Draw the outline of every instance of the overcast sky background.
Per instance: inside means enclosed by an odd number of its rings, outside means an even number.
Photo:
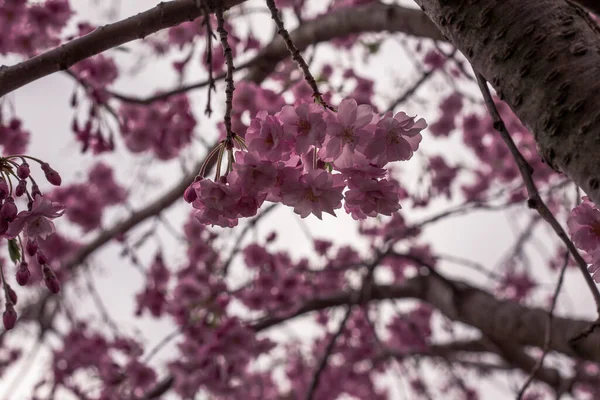
[[[88,167],[99,159],[89,154],[81,155],[70,128],[73,112],[68,105],[75,83],[64,74],[54,74],[19,89],[9,96],[25,126],[32,133],[29,154],[48,161],[63,177],[64,184],[79,182],[86,176]],[[532,212],[524,206],[514,207],[511,213],[474,212],[468,217],[454,217],[428,227],[425,234],[439,253],[461,256],[488,266],[498,264],[515,239],[515,226],[525,226]],[[111,244],[96,252],[92,262],[93,281],[112,317],[126,333],[139,331],[150,349],[175,328],[169,320],[132,319],[135,308],[134,296],[144,285],[143,277],[127,260],[120,257],[121,246]],[[334,218],[325,215],[323,222],[311,216],[303,221],[285,206],[279,206],[257,228],[248,240],[263,240],[272,229],[278,232],[276,247],[288,249],[297,256],[309,256],[312,247],[302,228],[302,224],[316,237],[332,239],[337,243],[351,244],[366,253],[367,243],[358,235],[356,222],[342,211]],[[319,65],[324,60],[334,60],[347,66],[354,65],[358,74],[377,78],[376,91],[380,105],[400,94],[418,75],[395,39],[391,38],[385,42],[379,55],[372,57],[367,64],[361,62],[362,51],[354,51],[352,55],[332,52],[330,45],[320,45],[315,65]],[[140,208],[177,183],[181,170],[179,161],[148,163],[148,157],[127,155],[117,134],[117,153],[101,158],[115,166],[117,178],[125,187],[138,186],[129,200],[134,208]],[[177,84],[169,62],[155,58],[147,59],[142,70],[133,76],[123,73],[114,87],[121,93],[147,95],[159,88],[167,88]],[[77,9],[76,22],[87,20],[96,25],[115,20],[105,15],[108,4],[118,4],[119,19],[153,7],[158,1],[102,1],[72,0],[72,6]],[[568,272],[563,293],[558,306],[559,312],[593,318],[593,301],[577,272]],[[32,369],[17,391],[7,392],[20,368],[13,369],[0,380],[0,399],[26,399],[44,366],[45,351],[40,351]],[[215,112],[210,120],[203,116],[205,89],[191,94],[196,103],[198,125],[195,133],[211,140],[215,135],[214,123],[222,117],[222,91],[212,99]],[[436,143],[425,131],[421,149],[428,154],[441,152],[451,160],[461,159],[459,140]],[[441,94],[428,85],[429,90],[417,92],[421,98],[432,100],[433,107],[409,102],[404,110],[433,122],[437,115],[436,100]],[[168,266],[181,266],[185,252],[170,233],[161,228],[159,233]],[[304,318],[286,324],[284,329],[273,330],[268,333],[283,338],[292,333],[308,337],[317,333]],[[268,13],[259,13],[252,16],[253,32],[266,41],[273,35],[273,26]],[[451,276],[468,278],[469,282],[483,285],[488,283],[485,277],[461,266],[442,264],[443,271]],[[192,209],[181,201],[164,214],[174,226],[181,227]],[[102,326],[96,307],[83,289],[77,296],[77,312],[96,316],[96,326]],[[186,151],[187,166],[191,167],[204,153],[202,146],[197,143]],[[503,399],[511,393],[490,383],[483,399]],[[426,213],[405,208],[405,213],[414,212],[417,216],[430,215],[449,206],[445,201],[435,201]],[[127,210],[120,209],[109,212],[103,226],[108,227],[129,214]],[[177,357],[172,345],[162,350],[154,359],[156,363]],[[143,266],[155,255],[154,242],[140,253]],[[419,166],[404,163],[407,179],[414,183]],[[126,65],[131,65],[132,54],[108,52]],[[555,276],[544,276],[539,280],[549,284],[547,294],[554,288]],[[194,74],[188,74],[190,82],[201,79],[205,76],[199,68]],[[134,52],[148,52],[146,48],[130,43],[125,46]],[[405,398],[397,384],[393,382],[394,398]],[[262,1],[248,1],[247,7],[264,7]],[[529,252],[534,267],[541,257],[535,252]],[[130,234],[137,238],[146,230],[142,227]],[[141,176],[149,181],[142,189],[139,184]],[[554,248],[543,240],[550,253],[554,255]],[[233,277],[242,283],[244,274]],[[243,19],[237,18],[235,24],[245,24]],[[75,235],[80,235],[79,231],[67,227]],[[23,339],[9,335],[9,341]],[[83,237],[86,243],[94,234]],[[59,227],[69,225],[60,220]]]

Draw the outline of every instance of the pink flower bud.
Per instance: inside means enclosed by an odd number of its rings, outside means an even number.
[[[35,195],[39,195],[41,196],[42,194],[38,186],[39,185],[33,184],[32,187],[31,194],[34,199],[37,196]]]
[[[12,197],[8,197],[0,209],[0,218],[1,218],[9,222],[13,222],[17,215],[17,208]]]
[[[23,162],[17,169],[17,176],[21,179],[23,180],[28,178],[30,174],[30,168],[28,163],[27,162]]]
[[[62,180],[59,174],[54,170],[50,167],[48,163],[42,163],[41,166],[42,171],[45,173],[45,176],[48,182],[55,186],[60,186],[62,182]]]
[[[20,180],[18,184],[15,189],[15,194],[18,198],[19,197],[26,193],[27,182],[24,180]]]
[[[32,257],[37,253],[38,248],[38,244],[36,240],[29,238],[26,244],[26,251],[29,256]]]
[[[15,325],[17,317],[17,315],[15,311],[13,306],[9,304],[7,304],[5,312],[3,314],[3,323],[6,330],[8,330],[12,329]]]
[[[43,265],[47,264],[48,263],[48,259],[46,255],[42,250],[38,250],[36,254],[36,257],[38,264]]]
[[[5,220],[0,218],[0,235],[4,235],[8,229],[9,225],[8,221]]]
[[[42,269],[43,274],[45,283],[47,288],[53,293],[55,294],[59,292],[60,290],[60,284],[56,276],[49,266],[45,264]]]
[[[0,200],[1,200],[5,198],[9,195],[9,188],[7,183],[5,179],[0,177]]]
[[[7,285],[7,289],[9,298],[13,305],[16,305],[18,300],[17,294],[16,293],[11,287]]]
[[[25,286],[29,280],[31,275],[30,271],[29,271],[27,262],[21,262],[18,269],[17,270],[16,275],[16,279],[17,283],[21,286]]]
[[[191,184],[185,191],[184,194],[184,199],[187,203],[191,203],[197,199],[197,194],[194,188],[193,188]]]

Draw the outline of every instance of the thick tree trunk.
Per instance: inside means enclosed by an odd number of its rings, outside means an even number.
[[[472,64],[494,87],[502,99],[506,101],[534,135],[541,155],[548,164],[566,174],[580,186],[596,204],[600,205],[600,67],[600,30],[585,11],[578,6],[563,0],[543,0],[533,1],[511,0],[416,0],[423,10],[458,49],[462,51]]]

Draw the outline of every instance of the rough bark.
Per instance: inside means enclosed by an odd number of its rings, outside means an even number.
[[[457,48],[461,50],[473,65],[490,83],[534,134],[541,156],[552,167],[565,173],[581,187],[596,204],[600,204],[600,110],[598,106],[600,102],[600,62],[599,29],[586,12],[577,5],[560,0],[523,1],[519,0],[416,0],[424,11]]]

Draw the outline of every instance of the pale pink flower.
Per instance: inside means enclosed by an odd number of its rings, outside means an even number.
[[[420,132],[428,126],[423,119],[415,121],[413,117],[409,117],[403,112],[398,113],[392,118],[391,112],[385,115],[377,124],[374,137],[368,144],[365,149],[364,153],[367,158],[382,166],[389,162],[407,160],[412,157],[413,152],[417,150],[422,137]]]
[[[243,193],[256,193],[267,190],[271,186],[275,184],[278,172],[272,162],[261,160],[259,155],[254,152],[248,152],[238,151],[235,155],[236,162],[233,165],[233,170],[228,176],[228,181],[232,184],[238,185],[242,190]]]
[[[283,107],[279,115],[279,119],[283,122],[283,128],[284,132],[296,138],[295,149],[299,155],[308,151],[312,145],[321,146],[325,137],[325,133],[326,125],[320,108],[315,104],[300,104],[299,106],[293,107],[288,105]]]
[[[13,222],[9,226],[6,235],[9,239],[15,238],[23,231],[27,237],[32,238],[40,237],[44,239],[56,231],[54,224],[51,220],[64,215],[64,206],[51,201],[47,198],[40,195],[36,195],[34,200],[31,211],[21,211]]]
[[[312,213],[321,220],[323,211],[335,216],[334,210],[341,207],[341,201],[343,197],[342,192],[344,188],[344,182],[340,175],[333,175],[323,170],[312,170],[301,177],[299,182],[295,183],[291,182],[285,182],[281,190],[284,204],[294,207],[294,211],[303,218]]]
[[[265,160],[271,161],[288,160],[291,148],[289,135],[285,134],[280,123],[275,117],[268,115],[266,111],[260,111],[252,121],[246,133],[245,138],[249,151],[256,151]]]
[[[374,217],[380,214],[389,216],[400,208],[397,186],[385,179],[378,180],[370,179],[364,179],[358,184],[356,188],[352,188],[345,193],[345,198],[346,210],[350,212],[354,219],[363,219],[367,216]]]
[[[322,159],[326,161],[335,161],[342,153],[344,147],[353,152],[359,145],[364,146],[373,134],[366,128],[373,119],[373,115],[372,107],[368,105],[360,105],[359,107],[354,99],[344,99],[340,104],[336,114],[329,114],[326,119],[327,129],[327,133],[325,143],[319,154]]]
[[[570,234],[575,245],[579,248],[589,253],[593,252],[600,247],[600,211],[590,202],[588,197],[584,197],[583,202],[572,210],[567,222]]]

